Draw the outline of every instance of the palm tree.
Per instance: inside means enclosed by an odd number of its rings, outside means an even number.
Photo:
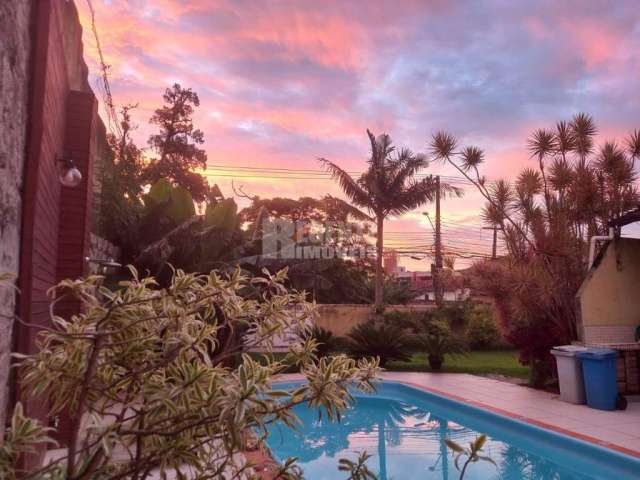
[[[346,196],[357,206],[368,209],[376,217],[377,231],[375,281],[375,309],[380,312],[383,302],[383,222],[390,215],[401,215],[433,200],[436,194],[436,179],[430,175],[421,179],[416,179],[416,174],[423,168],[427,167],[428,163],[424,155],[416,154],[405,148],[396,150],[389,135],[383,134],[377,137],[367,130],[371,146],[371,155],[368,161],[368,169],[359,178],[355,179],[336,164],[324,158],[319,159],[323,165],[339,183]],[[459,190],[446,184],[441,184],[441,190],[461,194]]]

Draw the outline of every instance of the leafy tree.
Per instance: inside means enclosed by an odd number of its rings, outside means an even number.
[[[102,277],[63,281],[50,292],[55,301],[63,295],[79,300],[82,314],[69,318],[51,317],[51,327],[42,327],[37,354],[19,357],[22,382],[32,395],[47,398],[51,417],[65,409],[72,419],[70,444],[59,459],[39,469],[26,472],[18,469],[21,457],[39,442],[48,442],[47,434],[52,431],[25,417],[20,406],[14,410],[12,424],[0,452],[0,478],[97,479],[112,480],[124,478],[147,479],[153,474],[186,478],[187,471],[196,478],[248,478],[249,465],[239,458],[247,431],[254,431],[263,441],[269,424],[277,421],[291,427],[297,420],[291,408],[301,404],[321,410],[329,420],[336,420],[352,401],[348,386],[371,392],[378,367],[375,361],[349,359],[342,355],[317,359],[314,352],[317,345],[307,334],[314,308],[300,294],[284,288],[285,272],[248,279],[237,270],[228,278],[214,271],[204,275],[176,272],[167,288],[159,288],[153,278],[140,278],[132,267],[132,277],[115,292],[100,286]],[[228,341],[233,332],[248,329],[247,346],[271,345],[274,338],[289,329],[300,332],[283,360],[260,364],[244,354],[234,368],[228,363],[242,352],[242,346]],[[298,365],[307,382],[290,392],[273,388],[273,378],[293,364]],[[282,465],[278,478],[299,479],[302,473],[291,458]],[[363,458],[357,464],[343,463],[352,478],[367,478]],[[260,291],[256,298],[245,298],[240,292],[249,287]]]
[[[415,175],[428,165],[424,155],[416,154],[407,149],[396,150],[388,134],[383,134],[376,138],[371,132],[367,130],[371,146],[371,155],[368,161],[368,169],[356,180],[336,164],[326,159],[319,160],[338,182],[346,195],[357,207],[364,208],[373,213],[376,219],[377,235],[377,246],[375,279],[375,306],[378,311],[382,309],[384,276],[383,267],[383,234],[384,220],[390,215],[400,215],[435,199],[436,187],[435,179],[431,176],[417,180]],[[459,194],[459,190],[444,184],[441,189]]]
[[[369,216],[341,199],[328,195],[319,199],[308,197],[300,197],[298,200],[284,197],[276,197],[268,199],[263,199],[259,197],[253,197],[251,205],[240,212],[244,221],[256,222],[261,216],[263,220],[276,218],[288,220],[293,222],[303,220],[321,223],[334,221],[347,222],[351,220],[360,221],[372,221]]]
[[[597,130],[592,118],[585,114],[578,114],[569,122],[559,122],[553,130],[538,129],[528,140],[529,151],[537,163],[537,168],[524,168],[513,185],[503,179],[489,184],[478,170],[484,161],[484,153],[476,147],[467,147],[458,152],[455,137],[441,131],[432,138],[431,147],[436,157],[450,164],[475,185],[487,202],[482,214],[485,222],[500,229],[509,253],[505,258],[475,265],[473,279],[475,288],[492,296],[505,331],[506,339],[519,348],[522,362],[531,364],[532,384],[542,386],[551,371],[552,360],[548,352],[553,345],[567,343],[577,338],[577,314],[575,296],[587,272],[588,241],[591,236],[607,233],[611,221],[640,203],[633,164],[640,151],[640,138],[637,131],[631,134],[624,147],[611,140],[597,148],[595,138]]]
[[[148,183],[154,183],[161,179],[168,179],[175,184],[183,187],[190,192],[196,202],[205,201],[210,192],[206,179],[193,170],[206,168],[207,156],[206,151],[198,146],[204,144],[204,135],[202,131],[194,127],[192,117],[195,109],[200,103],[197,93],[188,88],[183,88],[178,84],[174,84],[172,88],[167,88],[163,96],[166,105],[157,109],[149,122],[159,127],[159,133],[150,136],[148,143],[158,157],[151,160],[145,171],[145,178]]]
[[[142,175],[144,167],[142,152],[132,140],[131,133],[135,128],[131,122],[130,111],[134,109],[137,105],[125,105],[121,110],[120,135],[108,134],[106,140],[111,154],[105,158],[104,168],[102,179],[100,209],[98,220],[98,230],[100,234],[113,243],[121,247],[123,259],[127,261],[132,259],[139,247],[139,221],[142,207],[141,198],[143,183]]]

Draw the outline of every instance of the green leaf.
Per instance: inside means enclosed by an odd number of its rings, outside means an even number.
[[[486,435],[483,434],[476,438],[475,443],[474,441],[474,446],[473,451],[477,451],[481,450],[484,445],[485,444],[487,439]]]
[[[234,200],[230,198],[227,198],[216,204],[208,204],[205,213],[205,224],[210,227],[216,227],[227,231],[231,231],[235,229],[238,223],[237,210],[237,206]]]
[[[169,199],[173,188],[171,184],[167,179],[161,179],[154,183],[151,187],[148,193],[145,197],[145,205],[151,207]]]
[[[167,215],[178,224],[182,223],[195,215],[195,209],[192,196],[184,187],[176,187],[171,190],[170,195],[170,203],[167,210]]]
[[[465,452],[464,448],[455,442],[449,439],[445,439],[445,443],[449,448],[455,452],[459,453],[463,453]]]

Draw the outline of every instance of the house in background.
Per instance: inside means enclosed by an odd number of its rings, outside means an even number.
[[[620,354],[618,365],[618,380],[621,391],[629,393],[640,393],[640,344],[636,339],[636,333],[640,327],[640,239],[620,237],[619,232],[620,228],[631,223],[640,221],[640,208],[623,216],[610,224],[615,233],[612,238],[607,240],[598,253],[588,274],[577,293],[579,312],[578,333],[580,341],[587,345],[604,346],[618,350]]]
[[[398,265],[397,254],[393,249],[385,253],[384,260],[384,265],[385,273],[389,276],[396,279],[408,289],[415,293],[414,301],[418,302],[435,303],[435,292],[433,282],[432,271],[407,271],[405,267]],[[443,293],[443,301],[450,302],[464,301],[470,297],[470,289],[464,285],[464,271],[448,270],[443,270],[443,276],[445,289]]]

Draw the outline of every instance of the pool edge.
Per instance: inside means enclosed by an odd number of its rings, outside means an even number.
[[[622,446],[601,440],[597,438],[576,432],[551,424],[522,415],[516,414],[488,404],[449,393],[432,387],[428,387],[408,381],[391,379],[383,379],[384,382],[400,384],[419,390],[472,406],[488,410],[496,414],[536,426],[536,427],[548,430],[611,450],[639,459],[640,459],[640,451],[633,450]]]
[[[493,413],[543,429],[581,441],[622,454],[627,455],[636,459],[640,459],[640,450],[634,450],[587,435],[576,432],[551,424],[522,415],[518,414],[478,401],[468,399],[464,397],[440,390],[436,388],[424,386],[410,381],[390,378],[378,378],[379,381],[404,385],[415,389],[474,407],[488,410]],[[296,373],[278,375],[277,379],[274,379],[274,383],[278,383],[302,381],[306,380],[303,375]]]

